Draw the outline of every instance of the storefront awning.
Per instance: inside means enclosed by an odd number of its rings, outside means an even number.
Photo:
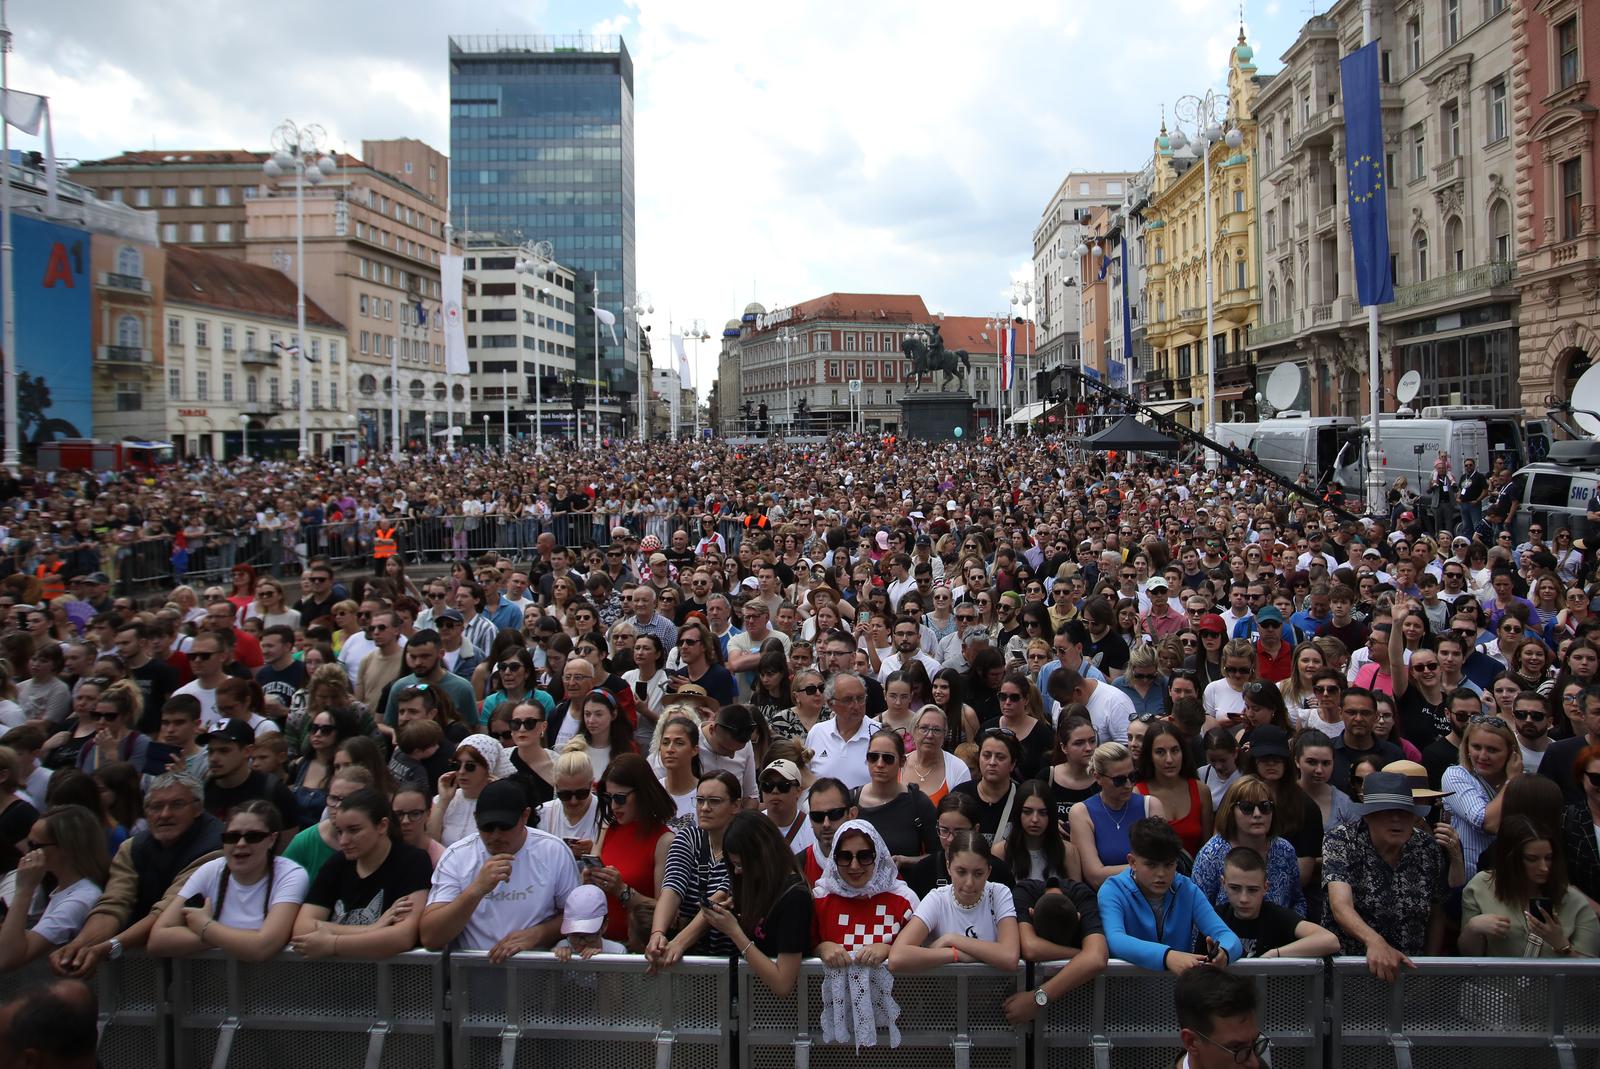
[[[1025,424],[1041,415],[1049,404],[1044,400],[1027,404],[1008,416],[1006,422],[1010,424]]]
[[[1172,400],[1146,402],[1144,407],[1160,415],[1172,415],[1182,411],[1188,410],[1193,407],[1191,400],[1187,399],[1176,399]]]

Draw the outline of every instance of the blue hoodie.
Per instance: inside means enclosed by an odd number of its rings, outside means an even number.
[[[1164,971],[1166,953],[1173,949],[1188,953],[1195,944],[1195,929],[1214,940],[1226,953],[1230,963],[1240,960],[1244,953],[1241,941],[1224,922],[1191,879],[1177,873],[1164,899],[1164,921],[1161,934],[1157,934],[1154,912],[1144,894],[1135,883],[1131,870],[1125,870],[1105,882],[1098,892],[1099,910],[1111,957],[1127,961],[1150,971]]]

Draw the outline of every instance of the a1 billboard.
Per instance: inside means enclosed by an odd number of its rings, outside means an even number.
[[[13,259],[16,281],[14,300],[18,382],[18,417],[20,436],[26,445],[92,435],[91,235],[85,231],[17,213],[12,219]]]

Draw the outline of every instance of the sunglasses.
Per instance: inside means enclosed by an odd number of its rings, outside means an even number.
[[[1413,663],[1410,667],[1412,671],[1421,672],[1433,672],[1439,670],[1439,665],[1436,663]]]
[[[998,695],[999,702],[1006,704],[1020,702],[1024,700],[1024,695],[1012,692],[1000,692]]]
[[[1589,784],[1600,789],[1600,772],[1592,772],[1586,771],[1584,774]]]
[[[500,663],[497,668],[503,673],[515,670],[521,670],[525,667],[518,661]]]
[[[225,845],[236,845],[242,842],[247,845],[257,845],[274,837],[275,833],[263,830],[226,830],[221,835],[221,842]]]
[[[92,719],[98,722],[105,723],[117,722],[123,718],[119,712],[103,713],[97,712],[93,715]]]
[[[864,849],[859,851],[839,850],[834,855],[837,864],[842,867],[867,867],[875,865],[877,856],[874,849]]]
[[[481,833],[498,834],[502,834],[508,832],[515,826],[512,822],[504,821],[490,821],[480,823],[476,826]]]
[[[540,718],[519,718],[510,720],[510,724],[513,731],[532,731],[537,730],[540,725],[544,723],[544,720]]]
[[[590,797],[593,793],[591,789],[580,789],[578,790],[559,790],[555,792],[558,799],[563,802],[575,802]]]
[[[799,784],[784,778],[762,781],[759,786],[762,793],[787,793],[798,788]],[[872,755],[868,754],[869,761]]]
[[[1547,714],[1543,712],[1519,711],[1513,711],[1514,718],[1519,722],[1528,722],[1541,723],[1546,720]]]
[[[310,733],[319,735],[326,734],[335,734],[337,729],[335,725],[329,724],[313,724],[310,728]]]
[[[1120,788],[1126,786],[1135,781],[1135,776],[1132,774],[1120,774],[1118,775],[1107,775],[1103,776],[1112,786]]]
[[[886,753],[879,751],[873,751],[866,754],[866,761],[870,764],[893,764],[896,760],[896,755],[891,753]]]
[[[1271,815],[1274,810],[1274,802],[1267,800],[1261,801],[1239,801],[1235,803],[1235,808],[1241,813],[1248,815]]]
[[[1247,667],[1228,667],[1224,669],[1226,675],[1233,676],[1237,675],[1242,676],[1248,676],[1252,670]]]
[[[827,823],[843,821],[849,812],[848,807],[838,807],[833,809],[823,810],[813,810],[809,812],[809,818],[813,824]]]

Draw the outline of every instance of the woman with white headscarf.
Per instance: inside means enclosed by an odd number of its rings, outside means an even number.
[[[875,1045],[878,1027],[887,1028],[891,1047],[899,1045],[898,1008],[892,997],[893,980],[886,963],[893,940],[918,906],[918,896],[899,879],[895,861],[879,832],[865,820],[846,821],[835,833],[831,852],[822,860],[822,872],[813,890],[818,941],[815,951],[826,967],[822,996],[822,1026],[824,1042],[854,1042],[856,1048]]]
[[[428,816],[428,833],[447,847],[460,840],[477,834],[474,817],[478,795],[490,782],[510,776],[516,772],[504,748],[496,739],[484,734],[474,734],[465,738],[457,747],[452,771],[442,774],[438,782],[439,793]]]

